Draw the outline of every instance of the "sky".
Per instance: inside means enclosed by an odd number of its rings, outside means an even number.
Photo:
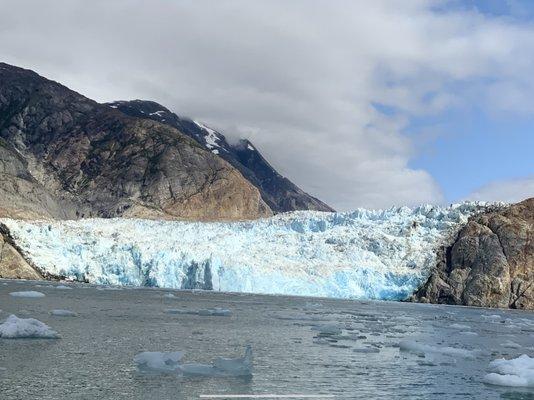
[[[377,208],[425,203],[446,204],[462,200],[517,201],[534,195],[534,1],[490,0],[479,1],[399,0],[348,1],[336,0],[223,0],[219,1],[139,0],[0,0],[0,61],[31,69],[100,102],[130,99],[155,100],[180,115],[197,119],[225,134],[229,139],[249,138],[278,171],[304,189],[340,211],[360,207]]]

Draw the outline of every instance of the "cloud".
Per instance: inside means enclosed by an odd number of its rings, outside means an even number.
[[[534,175],[525,178],[492,182],[476,190],[468,196],[467,195],[466,200],[481,201],[501,201],[514,203],[534,196]]]
[[[154,99],[181,115],[191,116],[223,131],[229,136],[250,138],[281,173],[338,209],[444,202],[444,196],[434,179],[424,170],[409,167],[417,149],[412,139],[402,133],[415,116],[441,113],[448,109],[478,107],[497,112],[534,112],[534,98],[530,95],[534,86],[534,28],[525,22],[481,14],[474,10],[447,10],[440,1],[371,1],[367,2],[306,0],[224,1],[82,1],[1,0],[0,28],[0,56],[4,61],[27,67],[100,101],[139,98]]]

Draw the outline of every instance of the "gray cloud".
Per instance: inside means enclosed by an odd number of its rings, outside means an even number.
[[[428,172],[408,167],[416,149],[412,140],[401,134],[411,117],[441,112],[451,107],[468,107],[472,103],[488,109],[534,112],[532,65],[534,61],[534,28],[516,21],[486,17],[471,11],[434,12],[435,1],[255,1],[242,0],[212,1],[82,1],[0,0],[0,57],[7,62],[31,68],[99,101],[140,98],[157,100],[179,114],[204,121],[229,136],[250,138],[281,173],[338,209],[444,202],[442,192]],[[398,110],[393,116],[380,113],[373,106],[377,102]],[[506,96],[491,95],[498,91]]]

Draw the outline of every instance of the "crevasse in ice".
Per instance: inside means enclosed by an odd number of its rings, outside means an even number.
[[[446,207],[426,205],[414,208],[404,207],[373,211],[362,209],[345,213],[330,213],[309,211],[288,213],[260,220],[237,222],[212,222],[159,221],[135,219],[87,219],[76,221],[24,221],[3,219],[16,242],[36,266],[49,273],[99,284],[150,286],[189,289],[202,289],[241,292],[319,296],[343,298],[389,299],[396,300],[406,298],[426,279],[436,260],[436,249],[475,213],[483,211],[488,205],[480,203],[462,203]]]

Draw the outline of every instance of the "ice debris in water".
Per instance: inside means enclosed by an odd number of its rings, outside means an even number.
[[[134,358],[134,362],[137,366],[138,370],[142,372],[174,372],[178,369],[180,360],[183,356],[183,352],[179,351],[177,352],[144,352],[137,354]]]
[[[175,372],[189,376],[252,376],[252,350],[251,346],[247,346],[243,357],[235,358],[229,358],[219,357],[214,360],[212,364],[189,363],[183,364],[180,362],[184,352],[173,352],[169,353],[153,352],[145,352],[138,354],[134,357],[134,361],[137,365],[139,372],[162,373],[171,373]]]
[[[484,376],[483,381],[489,384],[501,386],[522,387],[534,387],[534,358],[531,358],[527,355],[524,354],[517,358],[508,360],[504,359],[498,359],[491,362],[489,366],[493,372]]]
[[[173,314],[186,314],[190,315],[209,316],[224,316],[226,317],[231,316],[232,313],[231,310],[215,307],[215,308],[195,310],[168,309],[165,310],[166,313]]]
[[[315,325],[311,327],[311,330],[318,331],[318,334],[322,336],[335,335],[339,335],[342,333],[342,329],[336,324],[323,324],[319,325]]]
[[[77,316],[77,313],[74,312],[69,310],[59,309],[55,309],[51,311],[50,314],[54,316],[71,317]]]
[[[134,219],[86,219],[75,221],[29,221],[2,219],[16,241],[36,266],[48,273],[76,280],[87,280],[91,283],[138,286],[142,285],[175,288],[346,298],[405,299],[425,280],[436,261],[436,250],[443,241],[463,225],[472,214],[486,210],[486,204],[462,203],[448,207],[430,206],[392,208],[387,210],[359,210],[343,213],[331,213],[311,211],[292,212],[253,221],[217,222],[158,221]]]
[[[65,290],[71,290],[72,288],[66,285],[59,285],[54,287],[56,288],[54,289]]]
[[[17,292],[13,292],[9,293],[10,295],[14,297],[29,298],[38,298],[45,297],[45,294],[42,293],[37,291],[19,291]]]
[[[420,343],[413,340],[404,340],[399,343],[399,347],[401,351],[411,352],[416,354],[425,355],[443,355],[453,357],[457,357],[470,359],[474,358],[475,353],[474,351],[446,346],[436,346]]]
[[[0,338],[16,339],[17,338],[57,338],[59,337],[58,333],[50,328],[49,326],[38,320],[33,318],[19,318],[15,315],[12,314],[6,319],[4,323],[0,324]]]

